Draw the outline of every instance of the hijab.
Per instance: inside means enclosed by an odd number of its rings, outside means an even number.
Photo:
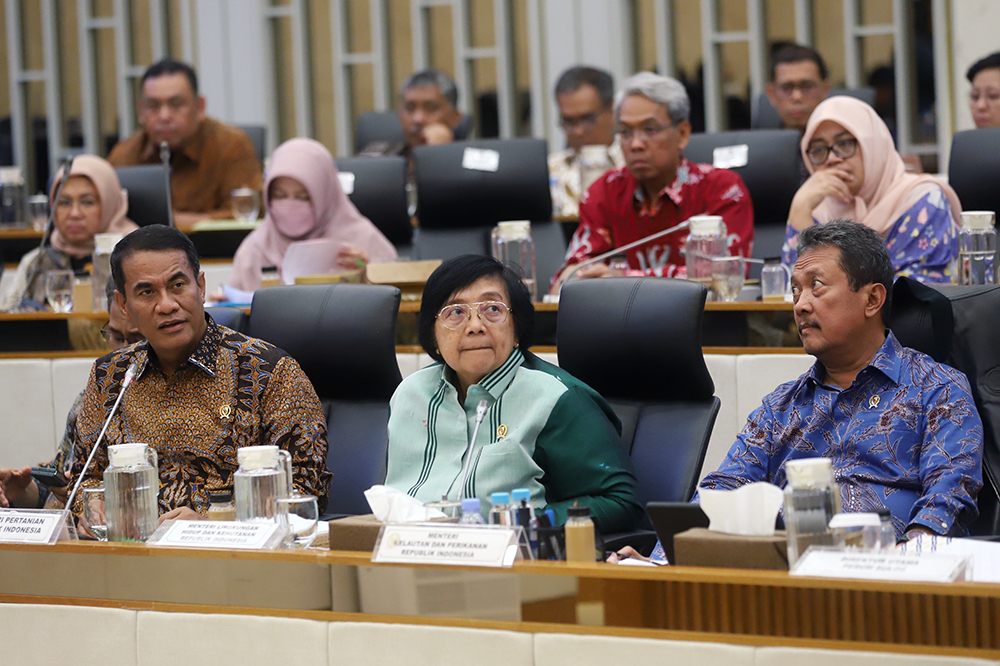
[[[137,229],[137,225],[126,217],[128,206],[127,192],[122,188],[116,172],[109,162],[99,157],[88,155],[80,155],[73,159],[69,176],[84,176],[94,185],[100,199],[101,209],[101,219],[96,233],[116,233],[124,236]],[[64,238],[56,226],[52,233],[51,238],[52,247],[73,258],[83,258],[92,254],[96,245],[93,237],[82,243],[73,243]],[[63,176],[63,168],[60,168],[53,180],[49,196],[49,206],[56,207],[55,197]]]
[[[387,262],[397,259],[395,248],[375,226],[359,212],[341,187],[337,169],[332,155],[320,142],[305,138],[295,138],[283,143],[272,154],[264,186],[265,217],[261,225],[245,238],[236,253],[229,284],[237,289],[252,291],[260,286],[261,268],[268,266],[281,267],[286,252],[291,242],[318,239],[329,239],[352,245],[367,252],[372,262]],[[313,226],[304,235],[294,238],[284,235],[273,218],[269,193],[271,184],[277,177],[287,177],[299,181],[308,192],[312,203]]]
[[[820,103],[811,115],[800,144],[803,159],[810,173],[814,173],[818,167],[810,162],[806,153],[816,130],[823,121],[830,120],[844,127],[858,142],[864,169],[864,181],[858,194],[849,205],[833,197],[826,197],[813,212],[813,217],[821,224],[839,218],[851,219],[873,229],[884,238],[901,216],[922,197],[936,189],[942,190],[948,202],[955,224],[960,219],[961,209],[958,197],[949,185],[931,175],[906,173],[903,161],[896,149],[888,128],[872,107],[860,100],[846,96],[833,96]]]

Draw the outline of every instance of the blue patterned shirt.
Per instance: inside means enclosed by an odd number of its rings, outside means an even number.
[[[891,511],[898,535],[912,526],[923,526],[939,534],[964,535],[978,513],[976,496],[982,484],[983,427],[964,374],[919,352],[902,347],[890,331],[884,344],[847,390],[822,383],[822,365],[818,362],[797,380],[783,384],[764,398],[762,406],[753,412],[719,470],[706,476],[701,483],[702,488],[731,489],[760,480],[784,487],[787,460],[824,456],[831,459],[845,512],[870,512],[885,506]]]
[[[948,201],[940,188],[936,188],[921,198],[896,221],[884,240],[897,276],[907,276],[922,282],[935,283],[947,283],[956,282],[958,249],[957,230]],[[797,260],[798,232],[790,225],[786,225],[786,242],[783,247],[783,263],[791,269]]]

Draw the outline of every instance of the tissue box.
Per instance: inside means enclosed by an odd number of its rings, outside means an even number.
[[[362,551],[373,552],[379,532],[383,524],[375,518],[373,514],[351,516],[329,521],[329,546],[331,550]]]
[[[784,531],[777,531],[771,536],[741,536],[710,531],[704,528],[693,528],[674,536],[674,548],[676,564],[681,565],[774,570],[788,570],[786,535]]]

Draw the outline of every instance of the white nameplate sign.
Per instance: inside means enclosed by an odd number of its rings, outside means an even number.
[[[355,180],[355,174],[352,172],[345,172],[341,171],[337,173],[341,187],[345,194],[349,195],[354,192]]]
[[[832,578],[842,578],[907,582],[933,582],[948,583],[964,579],[970,560],[968,556],[949,555],[938,553],[927,553],[920,555],[905,555],[897,553],[883,553],[831,548],[819,548],[814,546],[809,548],[790,571],[790,575]]]
[[[32,510],[2,509],[0,513],[0,543],[52,544],[59,540],[69,539],[65,510]]]
[[[493,172],[498,171],[499,165],[499,152],[491,149],[482,149],[470,147],[466,147],[463,153],[462,167],[466,169]]]
[[[229,522],[223,521],[174,520],[165,522],[148,541],[149,545],[169,547],[231,549],[249,549],[258,550],[273,549],[279,540],[274,538],[280,526],[274,523]]]
[[[729,169],[742,167],[748,164],[748,144],[740,144],[731,146],[718,147],[713,150],[713,166],[717,168],[725,168]]]
[[[386,525],[382,529],[372,558],[374,562],[445,564],[492,567],[509,567],[519,556],[517,531],[511,527],[501,526],[483,526],[434,523],[426,524]]]

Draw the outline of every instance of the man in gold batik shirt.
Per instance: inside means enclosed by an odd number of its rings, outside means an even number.
[[[295,360],[273,345],[218,325],[204,311],[205,284],[194,245],[181,231],[154,224],[132,233],[117,244],[111,259],[117,302],[147,340],[100,358],[94,364],[78,418],[74,476],[78,476],[121,389],[126,370],[135,361],[140,372],[128,390],[83,481],[83,486],[99,486],[108,463],[107,445],[135,442],[147,443],[157,451],[160,481],[159,504],[161,521],[169,518],[196,519],[206,514],[210,492],[232,488],[239,447],[274,444],[291,454],[295,490],[318,496],[320,511],[325,508],[331,475],[326,468],[327,434],[323,410],[312,384]],[[73,509],[79,513],[83,506],[78,496]]]

